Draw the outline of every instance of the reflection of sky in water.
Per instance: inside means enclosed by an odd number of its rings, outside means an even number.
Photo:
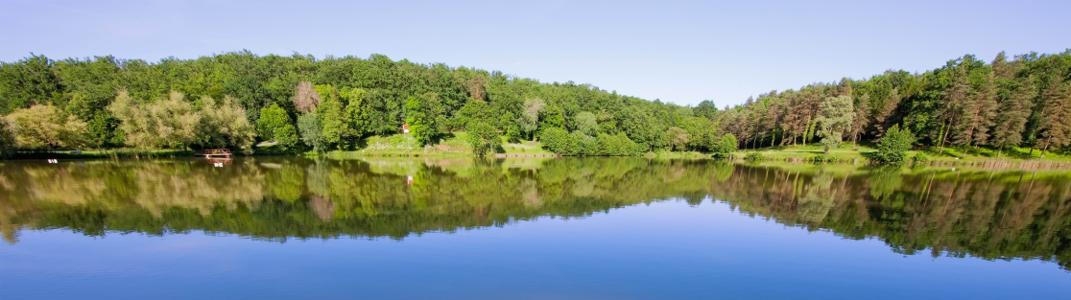
[[[541,298],[563,296],[586,298],[921,298],[1060,298],[1071,284],[1071,273],[1048,261],[988,261],[976,258],[932,257],[927,250],[909,257],[890,251],[889,246],[879,240],[847,240],[825,231],[811,231],[733,212],[726,204],[706,202],[693,208],[681,200],[634,205],[587,217],[566,219],[545,217],[494,227],[413,235],[400,240],[386,238],[292,239],[284,243],[254,240],[229,234],[208,235],[198,232],[160,236],[109,233],[106,237],[90,237],[64,229],[21,231],[18,243],[0,245],[0,293],[4,299],[65,297],[194,298],[275,298]]]

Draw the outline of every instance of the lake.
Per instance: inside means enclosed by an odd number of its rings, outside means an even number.
[[[1041,299],[1066,298],[1071,287],[1071,174],[1058,172],[991,172],[944,170],[825,169],[818,167],[783,169],[702,161],[659,161],[636,158],[575,158],[474,162],[469,159],[378,159],[335,161],[269,157],[239,159],[217,167],[205,160],[65,161],[55,164],[33,161],[0,161],[0,289],[1,299],[92,298],[131,299],[269,298],[472,299],[647,299],[694,298]]]

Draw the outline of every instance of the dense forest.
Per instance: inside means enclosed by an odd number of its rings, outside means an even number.
[[[368,58],[256,55],[249,52],[228,53],[192,59],[167,58],[156,62],[110,57],[54,60],[38,54],[0,67],[0,152],[124,148],[155,149],[195,149],[224,147],[247,151],[357,150],[369,136],[398,134],[408,129],[421,145],[433,144],[457,131],[466,131],[477,154],[493,151],[503,141],[540,140],[548,150],[567,155],[628,155],[657,150],[686,150],[723,153],[738,148],[758,148],[822,142],[830,147],[845,140],[873,145],[893,128],[917,136],[916,146],[986,147],[991,148],[1026,147],[1065,152],[1071,144],[1071,50],[1058,54],[1027,54],[1008,58],[1002,53],[988,63],[969,55],[949,61],[944,67],[918,74],[895,70],[863,80],[844,79],[835,83],[817,83],[794,90],[768,92],[739,105],[720,109],[709,99],[691,107],[621,95],[584,84],[550,83],[471,68],[415,63],[374,54]]]

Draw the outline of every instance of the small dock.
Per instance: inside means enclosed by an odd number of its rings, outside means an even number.
[[[218,159],[228,160],[232,158],[232,153],[229,149],[223,148],[217,148],[213,149],[205,149],[201,154],[205,159],[214,160],[220,160]]]

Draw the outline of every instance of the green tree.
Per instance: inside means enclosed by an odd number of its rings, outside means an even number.
[[[710,147],[710,151],[711,150],[714,157],[719,158],[723,158],[727,157],[737,150],[738,142],[735,136],[731,134],[723,134],[717,139],[715,144]]]
[[[274,103],[261,110],[256,123],[257,130],[260,137],[265,140],[269,140],[278,145],[281,149],[286,150],[292,149],[298,142],[298,135],[294,125],[291,121],[289,114],[281,107],[278,104]]]
[[[1040,138],[1038,141],[1039,146],[1044,150],[1071,145],[1071,81],[1061,82],[1054,80],[1050,87],[1046,89],[1042,96],[1044,105],[1043,112],[1041,115]]]
[[[185,101],[185,95],[174,90],[166,97],[150,103],[135,103],[134,99],[123,89],[107,109],[120,121],[119,129],[122,133],[126,144],[143,149],[185,149],[200,140],[199,136],[202,116],[200,111],[196,110],[189,102]]]
[[[532,138],[538,128],[540,115],[547,103],[543,99],[537,98],[529,98],[524,101],[523,106],[523,110],[519,119],[518,118],[519,127],[526,138]],[[563,118],[561,123],[565,123]]]
[[[240,106],[237,99],[227,96],[218,101],[206,96],[199,100],[200,107],[201,123],[199,127],[200,145],[207,147],[224,147],[240,149],[246,152],[250,152],[255,139],[256,128],[247,120],[245,110]]]
[[[1008,95],[1002,95],[1000,104],[1000,108],[997,115],[996,122],[990,142],[1000,150],[1007,146],[1019,146],[1023,141],[1023,135],[1037,91],[1032,79],[1028,78],[1021,81],[1017,85]]]
[[[906,151],[910,150],[916,139],[913,133],[906,129],[901,130],[898,124],[890,127],[879,141],[877,145],[878,150],[874,157],[875,161],[882,164],[899,164],[905,161]]]
[[[544,147],[548,150],[561,155],[575,155],[580,153],[580,146],[570,133],[564,129],[557,127],[551,127],[542,129],[539,138]]]
[[[681,128],[677,127],[670,127],[666,133],[667,139],[672,147],[673,150],[680,151],[684,151],[689,143],[691,138],[690,134],[685,130]]]
[[[574,121],[576,125],[577,131],[587,135],[592,136],[596,134],[598,129],[597,117],[593,113],[584,111],[579,113],[574,117]]]
[[[719,111],[716,105],[710,100],[702,100],[693,110],[695,116],[701,117],[712,120],[716,118],[718,111]]]
[[[848,132],[851,128],[855,114],[852,98],[848,96],[839,96],[837,97],[828,97],[821,103],[817,120],[819,125],[818,135],[823,138],[821,141],[824,146],[825,152],[829,152],[831,148],[837,147],[842,140],[844,134]]]
[[[426,93],[419,97],[411,96],[406,100],[406,122],[409,126],[411,133],[415,138],[418,143],[422,146],[435,143],[439,135],[439,130],[438,117],[440,114],[439,109],[438,96],[432,93]]]
[[[596,154],[600,155],[617,156],[622,156],[637,155],[642,153],[642,147],[630,139],[623,133],[619,133],[612,135],[600,133],[596,138],[599,146],[598,152]]]
[[[300,137],[304,144],[313,149],[313,151],[320,152],[324,151],[328,146],[326,141],[323,136],[323,129],[320,118],[316,112],[300,114],[297,121]]]
[[[6,117],[6,123],[11,125],[10,131],[13,135],[15,144],[18,148],[48,150],[78,148],[86,145],[87,124],[73,116],[67,114],[53,105],[42,105],[38,104],[24,109],[17,109]]]
[[[327,144],[339,149],[343,149],[350,145],[354,134],[349,125],[349,119],[344,112],[345,108],[345,104],[334,87],[329,85],[317,85],[316,89],[322,101],[317,108],[317,110],[322,128],[322,137]]]
[[[477,120],[470,123],[466,128],[469,135],[468,141],[474,153],[478,157],[483,157],[490,153],[495,152],[499,144],[499,139],[498,134],[494,128],[487,121]]]

